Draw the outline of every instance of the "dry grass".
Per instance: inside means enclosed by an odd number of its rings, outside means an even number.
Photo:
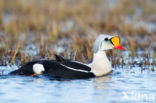
[[[65,51],[60,54],[63,56],[85,62],[87,61],[91,61],[92,57],[92,46],[96,37],[100,33],[110,33],[108,34],[118,33],[123,40],[123,37],[126,41],[122,40],[124,45],[131,51],[131,57],[136,57],[137,55],[136,51],[139,47],[140,49],[145,50],[150,46],[152,42],[156,41],[156,36],[155,32],[148,32],[143,24],[135,29],[136,22],[141,22],[145,23],[149,21],[154,21],[153,16],[156,16],[156,11],[155,0],[151,3],[146,0],[120,0],[115,4],[111,4],[106,0],[68,0],[1,0],[0,3],[0,57],[0,61],[1,65],[5,65],[17,63],[19,65],[32,60],[43,58],[48,59],[52,59],[54,53],[58,53],[54,50],[54,46],[59,45],[58,41],[64,38],[67,38],[61,46],[66,47]],[[35,45],[37,49],[37,55],[26,55],[26,47],[31,43]],[[115,64],[120,64],[120,53],[116,53],[113,51],[111,51],[107,54],[113,55],[112,59]],[[130,22],[127,23],[127,18],[129,18]],[[154,61],[156,54],[153,53]],[[118,59],[115,55],[119,55]],[[70,43],[65,43],[70,40]],[[137,37],[141,38],[140,41]],[[155,51],[156,48],[152,47]],[[146,40],[144,38],[147,36]]]

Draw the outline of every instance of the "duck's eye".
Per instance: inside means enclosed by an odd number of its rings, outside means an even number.
[[[103,39],[106,41],[108,41],[108,38]]]

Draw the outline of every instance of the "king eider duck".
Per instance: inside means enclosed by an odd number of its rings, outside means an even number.
[[[93,55],[93,60],[90,64],[86,64],[75,61],[69,60],[67,60],[60,56],[56,55],[55,56],[56,59],[54,60],[42,60],[29,62],[25,64],[25,65],[14,71],[9,74],[13,75],[39,75],[43,74],[48,75],[54,77],[68,79],[82,79],[94,77],[103,76],[110,73],[112,71],[112,67],[110,62],[107,57],[105,51],[111,49],[115,49],[126,50],[120,44],[120,40],[118,36],[112,36],[104,34],[100,34],[95,41],[93,49],[94,54]]]

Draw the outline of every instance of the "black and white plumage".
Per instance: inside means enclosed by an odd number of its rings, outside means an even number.
[[[30,62],[26,64],[17,70],[14,71],[9,74],[16,75],[33,75],[46,74],[57,78],[74,79],[78,79],[94,77],[96,76],[91,72],[91,68],[83,64],[69,60],[65,60],[63,57],[56,55],[55,56],[56,60],[43,60]],[[39,67],[37,68],[40,72],[35,71],[35,65]]]
[[[9,74],[14,75],[38,75],[43,74],[48,75],[59,78],[72,79],[81,79],[94,77],[98,76],[102,76],[107,74],[111,72],[112,69],[111,64],[106,55],[105,51],[111,49],[115,48],[116,49],[124,50],[124,49],[120,44],[119,45],[120,41],[119,37],[115,36],[111,36],[105,34],[99,35],[94,44],[93,53],[94,51],[93,60],[90,64],[86,64],[75,61],[67,60],[60,56],[56,55],[55,56],[56,59],[54,60],[42,60],[29,62],[27,63],[17,70],[14,71]]]

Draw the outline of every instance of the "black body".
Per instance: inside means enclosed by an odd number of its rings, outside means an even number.
[[[57,78],[72,79],[82,79],[86,78],[95,77],[95,76],[91,71],[90,73],[91,69],[91,68],[83,64],[71,61],[72,60],[66,60],[63,58],[57,55],[55,55],[56,59],[57,60],[43,60],[30,62],[26,64],[17,70],[14,71],[9,74],[16,75],[32,75],[34,74],[33,69],[33,65],[36,64],[42,64],[45,70],[43,73],[44,74],[52,76]]]

